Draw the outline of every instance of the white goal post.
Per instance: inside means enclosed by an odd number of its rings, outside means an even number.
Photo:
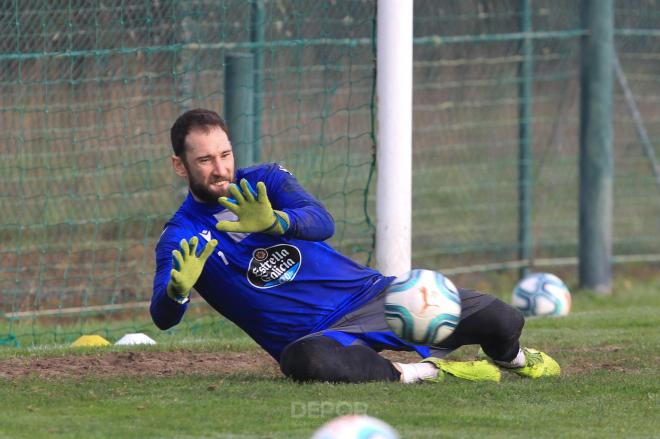
[[[399,275],[411,269],[412,140],[412,71],[413,49],[413,0],[378,0],[377,19],[377,93],[378,101],[376,215],[376,266],[384,275]]]

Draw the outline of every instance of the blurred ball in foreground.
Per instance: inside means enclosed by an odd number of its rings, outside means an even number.
[[[400,439],[396,431],[385,422],[373,417],[365,415],[345,415],[334,419],[321,426],[313,435],[311,439]]]

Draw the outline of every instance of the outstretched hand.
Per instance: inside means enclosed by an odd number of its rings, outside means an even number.
[[[263,182],[258,182],[256,193],[247,180],[243,179],[240,182],[240,190],[237,185],[232,183],[228,189],[233,198],[221,197],[217,200],[220,204],[238,216],[238,221],[221,221],[215,225],[218,231],[232,232],[241,232],[250,233],[259,232],[277,235],[282,235],[288,230],[290,222],[287,214],[281,211],[273,210],[267,195],[266,187]]]
[[[189,242],[184,239],[180,241],[180,250],[172,250],[173,262],[173,268],[170,274],[170,280],[167,286],[167,292],[168,296],[179,303],[185,303],[188,298],[188,294],[201,275],[205,263],[217,245],[217,240],[213,239],[206,244],[201,254],[197,256],[198,237],[194,235]]]

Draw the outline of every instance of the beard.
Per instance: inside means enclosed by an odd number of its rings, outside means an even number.
[[[198,179],[189,172],[188,173],[189,188],[195,197],[204,202],[207,203],[217,204],[218,198],[222,196],[230,196],[229,192],[220,188],[214,189],[211,185],[211,183],[206,183]],[[229,182],[234,182],[235,178],[233,176]]]

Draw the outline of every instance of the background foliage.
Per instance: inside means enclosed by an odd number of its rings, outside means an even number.
[[[375,114],[375,0],[271,0],[264,2],[263,43],[251,41],[251,2],[243,0],[123,0],[115,3],[102,0],[16,0],[3,3],[0,13],[3,37],[0,41],[0,212],[0,310],[7,315],[54,309],[47,322],[55,333],[59,324],[85,324],[87,318],[65,310],[100,306],[108,326],[119,306],[150,299],[154,246],[163,225],[182,200],[185,190],[170,170],[168,128],[182,110],[199,106],[224,110],[224,56],[236,50],[263,56],[259,87],[263,111],[258,136],[262,160],[282,162],[328,207],[338,223],[332,245],[362,263],[370,263],[373,250]],[[460,1],[415,0],[413,265],[453,272],[475,271],[485,263],[501,268],[517,257],[517,174],[520,41],[518,1]],[[534,258],[560,258],[571,264],[577,249],[577,186],[580,31],[578,1],[533,1],[534,57],[533,118]],[[660,192],[619,86],[615,87],[615,191],[614,248],[617,258],[658,258],[660,243]],[[660,137],[657,32],[660,21],[660,2],[653,0],[616,1],[616,50],[657,156]],[[8,319],[7,341],[12,341],[13,323]]]

